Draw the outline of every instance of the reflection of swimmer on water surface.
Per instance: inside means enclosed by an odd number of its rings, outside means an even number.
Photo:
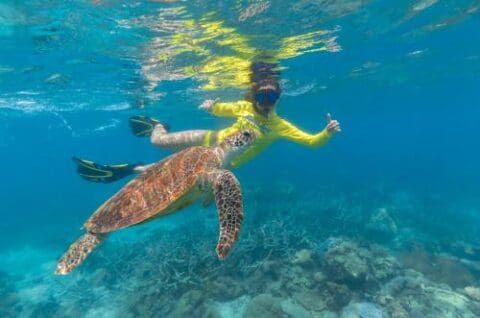
[[[212,146],[221,142],[227,137],[242,129],[251,129],[256,132],[257,138],[247,151],[231,160],[230,168],[235,168],[245,163],[260,153],[274,142],[280,139],[284,139],[312,147],[319,147],[325,145],[333,135],[341,130],[339,122],[327,115],[327,125],[323,130],[315,134],[306,133],[276,114],[276,109],[281,93],[281,89],[278,80],[279,72],[274,64],[262,62],[254,62],[251,67],[251,87],[246,99],[237,102],[223,103],[216,100],[207,100],[199,107],[217,116],[237,118],[235,123],[227,128],[216,131],[208,130],[190,130],[178,132],[168,132],[168,127],[157,120],[149,117],[139,116],[132,117],[130,123],[133,133],[140,137],[150,137],[153,144],[162,148],[173,150],[178,150],[193,146]],[[103,182],[112,182],[133,173],[142,171],[148,166],[129,164],[112,166],[96,164],[90,161],[78,160],[78,171],[81,176],[90,181]]]
[[[277,63],[280,61],[297,57],[307,53],[326,52],[337,52],[342,49],[336,42],[335,33],[340,29],[336,28],[329,30],[316,30],[287,36],[259,34],[242,34],[236,27],[230,26],[224,21],[217,19],[218,14],[212,13],[206,14],[199,18],[193,19],[184,5],[161,9],[157,20],[150,18],[132,20],[128,22],[131,27],[150,28],[161,32],[161,36],[155,36],[142,47],[141,72],[144,82],[146,94],[137,98],[145,100],[147,105],[149,99],[156,102],[165,92],[159,91],[159,84],[166,81],[183,80],[187,78],[191,78],[200,84],[200,88],[208,91],[230,89],[248,89],[250,85],[250,65],[259,55],[259,51],[266,55],[270,56],[269,62]],[[257,48],[258,42],[265,43],[268,47]],[[134,103],[135,106],[143,103]]]

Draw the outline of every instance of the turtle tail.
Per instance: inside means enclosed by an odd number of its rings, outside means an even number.
[[[82,263],[86,258],[93,250],[107,235],[103,233],[92,233],[88,232],[72,244],[67,251],[58,262],[56,269],[55,274],[60,275],[67,275]]]

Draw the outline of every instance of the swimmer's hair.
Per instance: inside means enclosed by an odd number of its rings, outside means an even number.
[[[278,63],[266,62],[264,61],[269,59],[264,57],[264,59],[253,61],[250,67],[250,81],[251,85],[249,90],[245,95],[245,99],[248,101],[253,102],[253,97],[260,87],[268,86],[274,86],[277,91],[281,93],[281,88],[279,83],[280,75],[280,69]]]
[[[268,79],[279,79],[281,74],[280,73],[280,69],[278,63],[266,62],[270,58],[264,57],[261,59],[257,59],[252,62],[250,66],[250,83],[257,83],[263,80]]]

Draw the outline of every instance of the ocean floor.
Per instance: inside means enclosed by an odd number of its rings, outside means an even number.
[[[66,240],[62,250],[30,246],[0,254],[0,317],[7,317],[300,317],[348,318],[411,317],[480,317],[480,249],[473,242],[478,241],[476,227],[466,219],[458,220],[458,206],[449,205],[438,197],[428,197],[410,192],[393,192],[377,188],[355,193],[320,189],[303,191],[288,183],[277,183],[267,194],[260,185],[249,184],[245,197],[245,221],[239,241],[225,261],[218,261],[215,254],[218,225],[214,207],[203,209],[197,206],[171,217],[114,234],[92,254],[83,266],[69,276],[61,277],[53,275],[56,261],[79,232]],[[72,231],[79,227],[72,223]]]

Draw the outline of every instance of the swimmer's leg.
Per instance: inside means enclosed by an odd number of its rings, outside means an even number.
[[[140,173],[147,169],[151,165],[145,165],[141,163],[129,164],[122,164],[106,165],[97,163],[89,160],[74,157],[72,158],[76,166],[76,170],[79,176],[88,181],[102,183],[111,183],[129,176],[136,173]]]
[[[168,130],[168,126],[154,118],[145,116],[134,116],[129,119],[129,124],[131,131],[135,136],[140,137],[150,137],[154,129],[158,126],[165,131]]]
[[[190,130],[181,132],[169,133],[169,126],[151,117],[141,116],[135,116],[130,118],[129,123],[132,133],[139,137],[150,137],[151,142],[158,147],[176,151],[184,149],[193,146],[200,146],[206,143],[209,144],[212,132],[208,130]]]
[[[151,142],[155,145],[162,148],[178,151],[192,146],[200,146],[204,145],[206,139],[211,132],[207,130],[191,130],[179,132],[172,133],[168,133],[166,129],[160,124],[156,126],[151,135]]]

